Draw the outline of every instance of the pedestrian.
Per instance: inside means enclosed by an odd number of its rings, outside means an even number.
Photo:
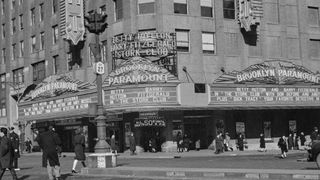
[[[317,126],[316,128],[315,126],[314,129],[310,136],[311,141],[311,145],[312,145],[316,142],[320,140],[320,136],[318,130]]]
[[[266,151],[266,147],[264,134],[262,133],[260,133],[260,150],[258,151],[262,152]]]
[[[82,166],[85,167],[86,167],[85,160],[86,160],[85,151],[85,136],[83,134],[83,130],[84,129],[80,128],[75,131],[74,142],[74,148],[75,156],[72,168],[72,173],[77,173],[76,168],[78,161],[81,161]]]
[[[278,143],[278,145],[281,150],[281,158],[283,158],[287,157],[286,153],[288,152],[287,145],[284,134],[279,140]]]
[[[157,152],[161,152],[162,151],[162,147],[161,146],[163,141],[162,137],[161,137],[159,132],[157,130],[155,140],[155,147],[156,145],[155,149]]]
[[[218,132],[218,134],[216,138],[216,149],[215,154],[218,154],[223,152],[223,148],[224,144],[223,146],[224,139],[223,141],[222,133],[220,132]]]
[[[11,126],[10,131],[9,137],[12,144],[13,152],[13,166],[17,172],[19,170],[21,169],[18,167],[18,158],[20,158],[19,145],[20,145],[18,133],[17,135],[14,131],[14,127],[12,127]]]
[[[293,149],[295,150],[299,150],[299,144],[298,146],[299,140],[299,136],[297,136],[297,135],[294,131],[293,138]]]
[[[242,134],[243,133],[239,133],[237,140],[237,146],[240,151],[243,151],[244,149],[244,138]]]
[[[293,138],[292,133],[289,133],[288,140],[287,138],[288,146],[288,150],[292,150],[293,148],[294,142]]]
[[[306,138],[305,137],[304,132],[300,132],[300,140],[301,148],[304,149],[305,147]]]
[[[29,137],[28,137],[26,141],[25,140],[26,150],[28,153],[31,153],[32,142],[31,141]]]
[[[191,141],[187,134],[184,134],[183,141],[183,147],[186,152],[188,152],[190,149],[190,145]]]
[[[136,153],[135,154],[136,148],[136,146],[134,134],[132,131],[129,138],[130,146],[130,155],[135,155]]]
[[[199,151],[201,146],[200,145],[200,139],[198,139],[195,143],[195,147],[197,151]]]
[[[233,151],[233,148],[230,142],[230,138],[231,140],[229,133],[227,132],[226,131],[224,141],[225,151]]]
[[[177,144],[177,151],[178,153],[183,152],[183,140],[180,130],[177,134],[176,138]]]
[[[39,145],[43,152],[42,157],[42,166],[47,168],[47,172],[48,174],[49,180],[54,180],[54,179],[58,180],[62,179],[60,177],[60,164],[57,149],[57,147],[61,145],[61,141],[58,135],[52,129],[54,128],[50,125],[49,128],[45,127],[45,132],[41,133],[38,137],[37,140]]]
[[[17,180],[18,179],[14,168],[12,163],[13,159],[13,152],[12,145],[10,140],[7,136],[8,131],[6,128],[2,127],[3,128],[0,128],[0,167],[0,180],[1,180],[7,168],[8,169],[9,169],[12,176],[13,180]]]
[[[115,137],[114,133],[111,137],[110,141],[111,151],[113,153],[117,154],[117,150]]]

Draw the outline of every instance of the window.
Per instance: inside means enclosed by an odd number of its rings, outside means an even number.
[[[53,57],[53,74],[57,74],[60,66],[59,57],[60,56],[56,55],[54,56]]]
[[[34,25],[35,25],[35,8],[32,8],[30,11],[30,20],[31,26]]]
[[[320,46],[320,39],[310,39],[309,44],[309,57],[312,58],[320,58],[320,50],[319,52]]]
[[[5,9],[5,7],[4,0],[1,0],[1,7],[2,5],[1,9],[1,13],[3,16]]]
[[[279,0],[274,0],[268,3],[264,3],[266,4],[264,5],[266,10],[265,12],[269,12],[264,15],[264,16],[268,23],[275,24],[279,24]]]
[[[13,35],[16,31],[16,27],[15,24],[16,22],[14,17],[12,20],[12,33]]]
[[[59,33],[58,35],[58,25],[56,25],[52,27],[53,35],[53,44],[56,44],[57,43],[59,35],[58,37]]]
[[[5,65],[6,63],[6,49],[4,47],[2,50],[2,58]]]
[[[177,46],[177,50],[183,52],[188,52],[189,50],[189,30],[176,30]]]
[[[115,21],[117,21],[123,18],[123,0],[116,0],[114,1],[115,13]]]
[[[215,52],[214,41],[214,33],[204,32],[202,34],[202,47],[203,53],[213,53]]]
[[[14,9],[15,5],[15,0],[11,0],[12,5],[11,8],[12,9]]]
[[[102,41],[101,52],[101,61],[103,62],[107,62],[107,41]]]
[[[42,81],[45,77],[45,61],[41,61],[41,62],[36,63],[32,65],[33,69],[33,82],[36,84]]]
[[[20,54],[19,52],[21,58],[22,57],[24,56],[24,41],[20,41]]]
[[[319,8],[317,7],[308,7],[308,21],[309,25],[315,26],[319,26]]]
[[[6,116],[6,79],[5,74],[1,74],[0,77],[0,117],[2,117]]]
[[[23,24],[23,14],[20,14],[19,16],[19,20],[20,30],[23,30],[24,29]]]
[[[12,44],[12,51],[11,58],[12,60],[16,60],[16,44],[14,44],[16,43]]]
[[[56,14],[58,9],[58,0],[52,0],[52,4],[53,2],[52,6],[52,10],[53,14]]]
[[[31,39],[31,53],[34,53],[36,50],[36,36],[32,36]]]
[[[43,50],[45,45],[45,34],[46,33],[42,32],[40,34],[40,50]]]
[[[6,38],[5,37],[5,24],[2,24],[2,39]]]
[[[73,68],[72,54],[71,52],[68,52],[67,55],[68,69],[69,71],[73,69],[74,67]]]
[[[13,84],[16,86],[24,83],[24,75],[23,68],[21,68],[13,70]]]
[[[201,16],[204,17],[213,17],[213,13],[212,0],[202,0],[200,1],[201,11]]]
[[[235,19],[235,5],[234,0],[223,0],[223,8],[224,18],[229,19]]]
[[[39,19],[40,17],[40,22],[42,22],[44,18],[44,4],[42,4],[44,3],[40,4],[39,9],[40,13],[39,11],[40,16]]]
[[[238,34],[236,33],[225,33],[225,39],[226,47],[226,51],[227,55],[239,55],[239,51],[238,38]]]
[[[139,14],[150,14],[155,13],[155,0],[138,0],[138,8]]]
[[[174,13],[181,14],[187,14],[187,0],[174,0]]]

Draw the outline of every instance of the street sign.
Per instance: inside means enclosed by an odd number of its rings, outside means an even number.
[[[96,73],[101,75],[105,73],[105,68],[104,63],[100,62],[97,62],[95,65],[95,71]]]

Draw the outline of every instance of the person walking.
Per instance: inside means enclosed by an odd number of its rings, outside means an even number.
[[[57,147],[61,145],[61,141],[58,135],[52,129],[54,128],[50,125],[49,128],[45,128],[45,132],[42,133],[38,136],[37,141],[39,145],[43,152],[42,157],[42,166],[47,168],[47,172],[48,174],[49,180],[54,180],[54,179],[58,180],[62,179],[60,177],[60,164],[57,149]]]
[[[300,144],[302,145],[300,145],[303,150],[305,147],[306,138],[305,137],[304,132],[300,132]]]
[[[231,146],[230,139],[231,139],[229,133],[227,132],[226,131],[224,141],[225,151],[233,151],[232,144]]]
[[[13,159],[13,154],[12,149],[13,151],[12,145],[9,138],[7,136],[8,131],[6,128],[2,127],[3,128],[0,128],[0,167],[0,180],[1,180],[7,168],[8,169],[9,169],[12,176],[13,180],[17,180],[18,179],[14,168],[12,163]]]
[[[237,144],[238,148],[240,151],[244,151],[244,138],[242,134],[243,133],[239,133],[239,135],[237,139]]]
[[[265,138],[263,133],[261,133],[260,136],[260,150],[258,151],[262,152],[266,151]]]
[[[113,153],[117,154],[117,150],[116,143],[115,135],[113,134],[111,137],[110,141],[111,151]]]
[[[288,156],[286,154],[288,151],[287,145],[284,134],[279,140],[278,142],[278,146],[281,150],[281,158],[284,158]]]
[[[289,133],[288,140],[287,138],[288,145],[287,143],[288,147],[288,150],[292,150],[294,145],[294,141],[293,138],[292,133]]]
[[[31,153],[32,142],[31,141],[29,137],[28,137],[26,141],[25,140],[26,150],[28,153]]]
[[[72,173],[79,173],[76,170],[76,168],[78,161],[81,161],[83,167],[86,167],[85,160],[86,160],[85,151],[85,135],[84,137],[82,128],[80,128],[75,131],[74,142],[74,148],[75,156],[72,168]]]
[[[178,132],[176,137],[177,145],[177,151],[178,153],[183,152],[183,139],[181,133],[182,132]]]
[[[13,167],[14,167],[16,171],[20,170],[20,168],[18,168],[18,158],[20,158],[19,145],[20,145],[18,133],[17,135],[14,131],[14,127],[12,127],[11,126],[10,131],[9,137],[12,144],[13,150],[13,159],[12,164],[13,162]]]
[[[223,133],[219,132],[216,138],[216,149],[215,154],[218,154],[223,152],[223,144],[224,140],[223,139],[222,134]]]
[[[136,148],[136,146],[134,134],[132,131],[131,134],[129,138],[130,148],[130,155],[135,155],[136,153],[135,154]]]

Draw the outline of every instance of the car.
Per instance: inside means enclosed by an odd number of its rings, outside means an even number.
[[[320,141],[318,141],[314,143],[313,144],[311,147],[312,148],[308,150],[309,155],[308,160],[309,161],[315,161],[317,164],[318,168],[320,168]]]

